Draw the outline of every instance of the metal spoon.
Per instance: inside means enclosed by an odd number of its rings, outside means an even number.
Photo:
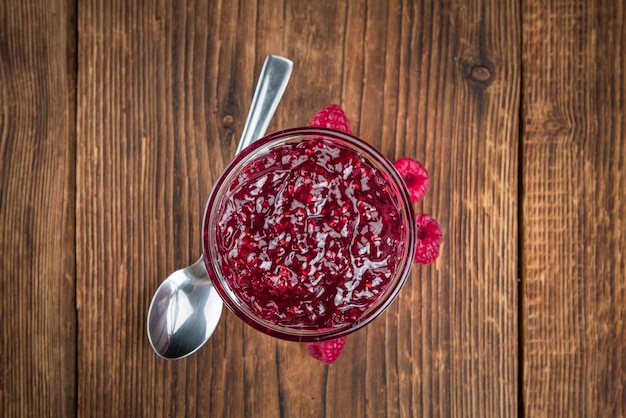
[[[148,311],[147,328],[148,339],[153,349],[160,357],[170,360],[179,359],[190,355],[199,349],[210,337],[218,324],[223,306],[223,302],[212,285],[202,258],[192,265],[176,271],[164,280],[157,290],[152,300]],[[236,154],[264,135],[286,88],[293,66],[292,60],[270,54],[266,59],[256,87],[251,106],[237,150]]]

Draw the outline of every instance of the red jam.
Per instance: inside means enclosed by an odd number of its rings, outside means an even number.
[[[322,138],[280,145],[251,160],[232,181],[220,205],[216,234],[220,267],[233,292],[256,314],[267,321],[283,326],[301,328],[331,328],[353,323],[384,293],[394,275],[403,251],[405,232],[398,201],[386,176],[352,149]]]

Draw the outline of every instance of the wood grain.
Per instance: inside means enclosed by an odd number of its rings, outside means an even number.
[[[517,409],[517,122],[519,90],[519,10],[515,2],[331,2],[247,2],[244,8],[221,2],[157,2],[149,4],[117,1],[84,3],[79,9],[79,68],[77,176],[77,247],[79,332],[78,339],[78,415],[163,416],[514,416]],[[168,273],[193,261],[200,252],[199,224],[204,201],[215,178],[234,151],[261,64],[267,53],[283,54],[295,60],[295,73],[271,130],[305,124],[316,110],[333,101],[344,105],[356,132],[393,159],[405,155],[421,159],[432,170],[433,188],[421,209],[430,212],[445,225],[446,241],[442,258],[431,267],[416,267],[412,281],[388,313],[366,330],[352,335],[345,353],[334,366],[325,366],[309,357],[301,346],[269,338],[245,326],[227,312],[213,337],[197,355],[179,362],[163,362],[152,353],[144,335],[145,316],[152,292]],[[471,72],[474,67],[488,73],[486,80]]]
[[[7,417],[32,416],[73,416],[76,410],[76,387],[75,234],[75,63],[75,14],[72,2],[58,0],[46,2],[0,2],[0,170],[0,316],[2,323],[2,334],[0,340],[0,415]]]
[[[626,416],[626,268],[622,250],[626,245],[626,166],[624,103],[626,79],[625,1],[393,0],[330,1],[266,0],[46,1],[9,1],[0,3],[0,317],[0,412],[1,416],[240,417],[401,417]],[[194,356],[178,362],[161,361],[151,350],[144,332],[150,298],[164,276],[196,260],[200,253],[200,219],[213,182],[234,153],[262,63],[268,53],[289,56],[295,63],[294,75],[269,130],[304,125],[319,108],[336,101],[346,110],[355,132],[393,160],[405,155],[422,160],[432,175],[431,190],[415,210],[432,214],[443,226],[445,237],[440,259],[431,266],[415,266],[411,280],[385,314],[363,330],[351,335],[342,358],[330,367],[316,361],[298,344],[276,340],[251,329],[227,311],[210,341]]]
[[[626,413],[626,273],[623,249],[626,245],[626,165],[625,127],[626,43],[624,2],[602,1],[595,2],[567,1],[546,2],[529,0],[524,2],[523,85],[524,96],[523,123],[523,294],[524,408],[528,416],[572,416],[625,417]]]
[[[425,161],[435,184],[422,209],[435,215],[444,227],[446,240],[443,253],[432,271],[415,272],[413,287],[419,279],[419,290],[399,317],[412,319],[398,335],[399,345],[404,334],[413,332],[412,351],[419,354],[412,376],[421,375],[420,395],[422,405],[409,415],[438,416],[516,416],[518,407],[517,308],[518,304],[517,283],[517,201],[519,81],[519,10],[517,2],[488,2],[423,2],[415,11],[425,18],[417,27],[413,72],[407,80],[409,111],[405,118],[406,139],[405,152]],[[412,369],[409,362],[398,370]]]

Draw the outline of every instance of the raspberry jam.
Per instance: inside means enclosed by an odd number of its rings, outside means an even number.
[[[396,270],[406,254],[406,223],[402,214],[402,205],[388,175],[351,148],[323,137],[311,137],[304,141],[280,143],[253,157],[226,184],[215,214],[215,258],[212,262],[240,303],[261,319],[283,327],[303,329],[323,329],[340,327],[358,322],[363,315],[385,292],[397,276]]]

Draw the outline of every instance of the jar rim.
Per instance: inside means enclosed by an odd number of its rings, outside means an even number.
[[[202,225],[202,237],[203,259],[212,283],[228,309],[249,325],[266,334],[286,340],[306,342],[321,341],[337,338],[362,328],[382,313],[394,301],[410,274],[415,250],[416,230],[413,208],[407,187],[391,162],[373,147],[355,136],[326,128],[306,128],[289,129],[270,134],[254,142],[235,157],[222,172],[215,183],[206,204]],[[291,142],[320,138],[330,140],[345,146],[358,153],[385,175],[398,199],[398,205],[405,227],[404,247],[394,276],[385,292],[375,300],[357,321],[340,327],[319,329],[290,327],[276,324],[259,317],[239,299],[236,294],[228,285],[228,281],[220,272],[214,233],[209,233],[216,230],[217,215],[219,211],[221,200],[231,182],[248,162],[265,153],[274,147]]]

